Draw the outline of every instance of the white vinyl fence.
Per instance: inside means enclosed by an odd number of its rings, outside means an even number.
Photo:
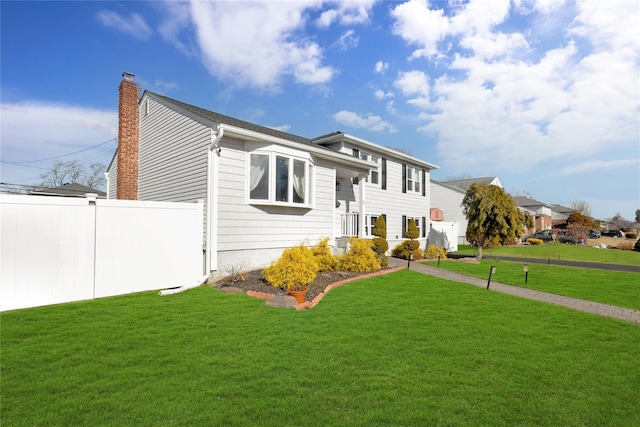
[[[105,200],[93,197],[77,198],[46,196],[0,195],[0,311],[61,303],[187,285],[191,286],[203,276],[203,203],[181,203]]]

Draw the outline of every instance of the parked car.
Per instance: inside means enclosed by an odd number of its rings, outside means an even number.
[[[601,233],[598,231],[593,229],[589,231],[589,238],[592,239],[596,239],[601,237]]]
[[[553,233],[549,230],[543,230],[532,234],[526,235],[522,237],[522,241],[526,243],[527,239],[532,238],[539,239],[545,242],[549,242],[553,241]]]
[[[571,244],[582,244],[580,245],[586,244],[586,238],[581,236],[577,238],[573,236],[565,235],[562,235],[558,236],[558,243]]]
[[[601,232],[602,237],[603,236],[612,237],[624,237],[624,233],[620,230],[605,230]]]

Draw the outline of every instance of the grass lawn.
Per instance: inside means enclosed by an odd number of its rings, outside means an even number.
[[[429,277],[407,270],[346,284],[331,291],[315,309],[300,312],[266,307],[263,301],[239,294],[227,295],[205,286],[166,298],[149,293],[1,313],[1,426],[51,426],[196,425],[268,426],[471,425],[500,426],[640,426],[640,326]]]
[[[461,273],[480,278],[488,278],[490,266],[496,266],[496,273],[492,275],[492,281],[499,282],[581,299],[640,310],[640,273],[620,272],[532,263],[528,264],[529,275],[527,284],[525,284],[525,274],[523,270],[523,263],[503,260],[493,260],[483,259],[479,265],[460,261],[441,261],[440,268]],[[437,261],[430,261],[424,263],[433,266],[437,266]]]
[[[521,257],[546,259],[550,256],[552,260],[560,259],[567,260],[630,265],[640,265],[640,252],[611,249],[599,249],[587,246],[562,244],[558,243],[548,243],[541,245],[503,246],[483,250],[483,255],[487,256]],[[475,248],[467,245],[460,245],[458,253],[469,254],[475,254]]]

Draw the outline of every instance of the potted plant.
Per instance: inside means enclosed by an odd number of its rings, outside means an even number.
[[[314,281],[318,270],[318,266],[311,250],[302,244],[291,248],[285,249],[280,258],[263,271],[263,276],[267,282],[272,286],[284,289],[287,293],[295,298],[300,303],[304,302],[308,286]]]

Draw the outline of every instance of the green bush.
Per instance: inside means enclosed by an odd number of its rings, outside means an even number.
[[[334,271],[338,260],[336,256],[334,256],[331,249],[328,244],[329,238],[324,238],[317,243],[311,250],[314,257],[318,265],[318,271]]]
[[[447,252],[445,248],[435,245],[429,245],[425,254],[426,257],[435,259],[436,258],[446,259],[447,258],[446,254]]]
[[[359,272],[367,272],[381,269],[381,264],[377,255],[372,249],[372,242],[369,240],[360,239],[354,237],[349,240],[349,250],[339,258],[337,268],[342,271]]]
[[[388,243],[386,239],[386,224],[383,216],[381,214],[376,220],[372,233],[376,237],[372,239],[372,249],[377,255],[381,265],[381,267],[388,267],[388,258],[385,253],[388,251],[389,247]]]
[[[627,233],[626,232],[625,237],[629,239],[634,239],[638,238],[638,237],[637,233],[635,233],[629,232],[631,233]]]
[[[271,286],[293,291],[303,290],[314,281],[318,270],[318,264],[311,250],[303,245],[299,245],[292,248],[285,249],[279,259],[271,263],[269,267],[263,270],[263,277]]]
[[[416,240],[405,240],[397,245],[393,248],[391,253],[393,257],[404,259],[409,259],[409,255],[411,254],[413,260],[418,260],[424,258],[424,252],[419,248],[420,242]]]
[[[543,240],[534,238],[530,238],[526,240],[529,244],[534,245],[541,245],[545,242]]]
[[[633,251],[635,251],[640,252],[640,239],[637,242],[636,240],[635,246],[634,244]]]

